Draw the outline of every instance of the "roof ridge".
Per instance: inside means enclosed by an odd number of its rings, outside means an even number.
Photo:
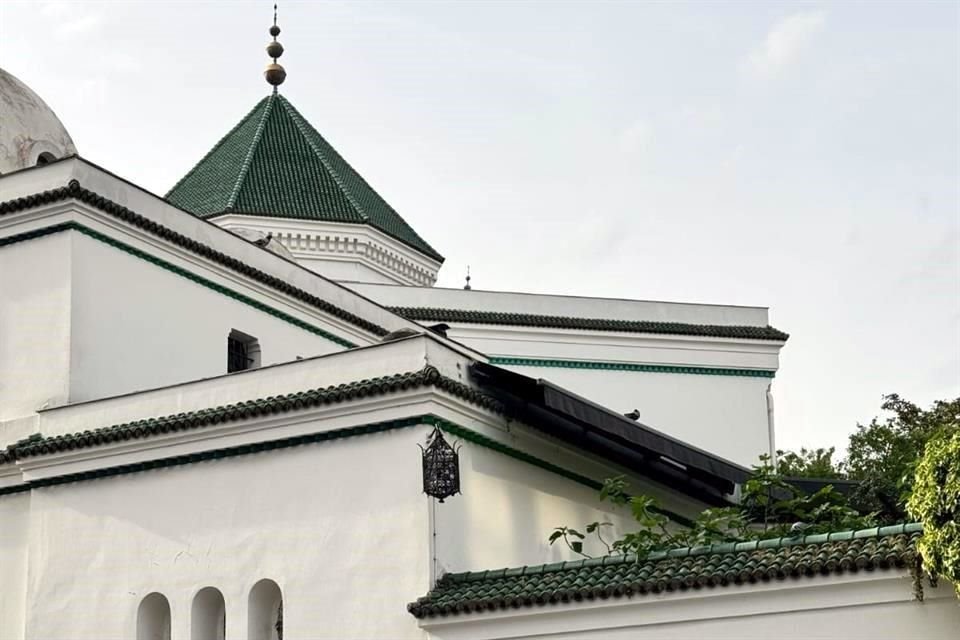
[[[242,163],[224,210],[225,213],[231,212],[236,202],[236,200],[242,188],[243,183],[249,171],[254,156],[261,140],[263,132],[265,128],[266,122],[272,112],[274,101],[278,95],[275,90],[267,99],[268,101],[264,109],[259,121],[249,148],[245,157]]]
[[[256,103],[245,116],[238,121],[236,125],[232,128],[217,141],[200,160],[167,191],[163,197],[165,200],[196,172],[199,167],[230,137],[247,122],[247,121],[258,109],[263,102],[271,97],[267,96]]]
[[[306,121],[289,101],[280,96],[283,107],[314,154],[328,172],[355,211],[359,214],[366,224],[372,224],[370,217],[357,200],[355,195],[348,189],[341,176],[331,165],[327,159],[304,129]],[[313,131],[319,136],[319,132]]]
[[[679,547],[656,550],[640,560],[654,562],[666,559],[777,549],[785,547],[869,538],[880,538],[897,535],[923,532],[923,523],[912,522],[858,530],[849,530],[801,536],[772,538],[739,542],[719,543],[694,547]],[[493,570],[458,572],[444,575],[440,580],[455,582],[475,581],[501,577],[511,577],[577,569],[594,566],[608,566],[639,561],[636,554],[598,556],[591,558]]]

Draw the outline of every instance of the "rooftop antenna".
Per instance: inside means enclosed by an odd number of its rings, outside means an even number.
[[[472,288],[470,283],[471,279],[470,272],[470,267],[468,264],[467,269],[467,271],[465,280],[465,284],[463,288],[465,290],[471,290]]]
[[[268,31],[274,40],[266,46],[266,53],[273,59],[272,63],[268,64],[264,72],[264,76],[269,85],[273,85],[273,92],[277,93],[277,87],[284,82],[286,75],[284,67],[277,63],[277,59],[283,54],[284,49],[281,43],[276,40],[281,31],[277,24],[277,5],[274,4],[273,24]]]

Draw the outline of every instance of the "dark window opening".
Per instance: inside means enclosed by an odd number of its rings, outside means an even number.
[[[43,152],[39,154],[35,165],[40,166],[45,165],[56,160],[55,156],[49,152]]]
[[[234,329],[228,336],[227,351],[227,372],[230,373],[260,367],[260,348],[257,339]]]

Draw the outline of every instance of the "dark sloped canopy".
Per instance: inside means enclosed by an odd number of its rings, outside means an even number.
[[[551,435],[674,488],[709,504],[728,505],[728,495],[734,493],[736,485],[744,482],[751,476],[748,469],[669,436],[544,380],[538,380],[488,364],[479,362],[470,366],[473,377],[485,391],[503,403],[508,414]]]
[[[230,213],[343,223],[368,224],[438,261],[444,258],[412,229],[405,221],[300,114],[284,96],[275,93],[260,101],[210,152],[166,194],[166,199],[173,204],[204,218]]]

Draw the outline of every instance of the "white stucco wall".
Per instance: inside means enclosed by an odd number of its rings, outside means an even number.
[[[67,234],[57,234],[22,243],[0,248],[0,422],[28,414],[47,404],[55,405],[66,401],[69,394],[70,324],[71,241]],[[6,440],[0,432],[0,446]]]
[[[314,272],[336,281],[362,281],[386,283],[391,283],[390,277],[361,263],[348,261],[339,261],[324,259],[297,257],[297,262],[306,268]]]
[[[639,422],[714,454],[745,466],[757,464],[759,455],[770,453],[771,446],[767,422],[766,390],[772,379],[752,377],[574,369],[555,367],[504,367],[534,378],[543,378],[621,413],[640,410]]]
[[[83,235],[73,233],[73,270],[72,337],[70,367],[70,401],[75,402],[195,379],[221,375],[227,372],[227,337],[233,328],[258,339],[262,366],[342,350],[342,346],[164,269]]]
[[[486,353],[494,363],[534,378],[543,378],[623,414],[638,409],[642,423],[715,454],[746,466],[756,463],[760,454],[770,454],[773,447],[770,436],[766,391],[774,378],[745,375],[754,372],[770,373],[778,370],[780,342],[699,337],[466,324],[457,324],[447,332],[450,337]],[[542,361],[560,366],[521,366],[507,363],[516,358],[529,362]],[[671,372],[647,371],[644,367],[664,367]],[[692,368],[718,372],[681,373]],[[610,365],[613,369],[589,368]],[[585,363],[586,368],[578,368],[576,363]]]
[[[0,640],[24,640],[26,606],[27,556],[28,545],[30,493],[0,496]]]
[[[552,472],[471,443],[464,443],[460,450],[462,494],[433,505],[436,558],[435,574],[485,570],[513,566],[532,565],[583,558],[571,551],[560,541],[551,546],[548,542],[549,535],[557,526],[571,526],[582,532],[586,524],[596,521],[611,522],[614,526],[604,528],[603,535],[609,541],[634,528],[629,512],[599,501],[598,491]],[[599,480],[619,474],[621,470],[594,462],[569,450],[561,452],[557,447],[528,436],[511,442],[518,448],[572,472]],[[683,499],[662,487],[632,477],[632,491],[656,496],[663,506],[691,517],[707,506]],[[591,555],[604,555],[607,551],[592,537],[585,542],[584,551]],[[456,443],[457,438],[448,436],[449,441]]]
[[[766,392],[779,365],[781,341],[523,326],[450,322],[447,336],[488,355],[493,363],[531,377],[546,379],[609,408],[625,413],[639,409],[640,421],[667,434],[745,466],[756,464],[759,456],[773,451]],[[764,327],[768,324],[768,310],[763,307],[699,304],[434,288],[387,286],[356,283],[349,286],[388,306],[437,308],[582,318]],[[650,371],[658,366],[672,372]],[[519,358],[525,365],[509,364]],[[708,370],[690,373],[690,368]],[[537,362],[553,361],[538,367]]]
[[[412,428],[277,451],[33,491],[31,514],[26,637],[49,639],[131,639],[140,600],[155,590],[170,600],[174,638],[189,639],[190,608],[195,592],[210,585],[222,591],[227,605],[227,638],[246,638],[248,590],[261,578],[272,578],[283,590],[285,638],[418,638],[424,636],[403,605],[429,589],[428,499],[421,493],[419,442],[427,428]],[[20,584],[3,582],[0,586],[0,602],[20,597]]]

